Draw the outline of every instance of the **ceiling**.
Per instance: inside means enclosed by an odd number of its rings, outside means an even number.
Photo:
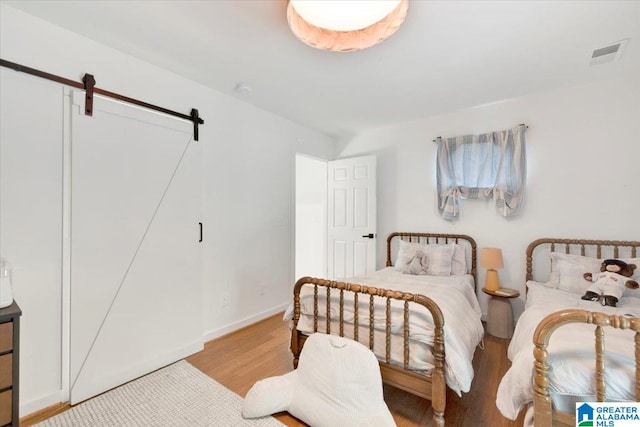
[[[328,52],[308,47],[296,39],[287,26],[285,0],[145,1],[23,1],[4,3],[274,113],[336,137],[346,137],[365,130],[440,114],[529,94],[640,71],[640,1],[442,1],[410,0],[406,21],[391,38],[366,50],[346,53]],[[594,66],[589,66],[592,50],[626,38],[631,38],[618,61]],[[238,81],[250,84],[253,90],[247,93],[237,93],[232,89]]]

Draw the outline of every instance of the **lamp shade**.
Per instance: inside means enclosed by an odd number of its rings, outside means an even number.
[[[481,267],[488,269],[499,269],[504,267],[503,260],[502,252],[500,248],[483,248],[481,252],[480,263]]]
[[[310,0],[290,0],[287,10],[287,20],[292,31],[301,41],[310,46],[323,50],[344,52],[364,49],[374,45],[384,40],[396,32],[405,19],[408,6],[408,0],[379,0],[375,1],[355,0],[330,1]]]

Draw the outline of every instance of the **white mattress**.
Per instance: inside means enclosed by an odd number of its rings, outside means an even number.
[[[529,288],[525,310],[518,321],[508,351],[508,356],[513,364],[501,381],[496,398],[496,405],[505,417],[515,420],[523,406],[533,402],[533,334],[539,322],[546,316],[558,310],[572,308],[603,312],[609,314],[640,316],[640,298],[628,297],[621,298],[616,307],[606,307],[597,302],[581,300],[579,295],[547,287],[543,284],[531,281],[526,284]],[[594,325],[582,324],[564,325],[556,330],[549,341],[550,389],[554,403],[558,409],[573,411],[572,402],[590,400],[595,396],[595,384],[593,380],[593,372],[595,368],[594,343]],[[608,401],[635,401],[635,395],[635,363],[632,331],[606,328],[605,332],[606,364],[606,389]]]
[[[481,311],[475,294],[473,275],[445,276],[422,276],[403,274],[390,267],[367,276],[355,277],[347,280],[352,283],[425,295],[438,304],[445,318],[445,377],[448,386],[459,395],[463,392],[469,391],[473,376],[472,358],[476,347],[483,337],[483,329],[481,321]],[[430,351],[434,338],[432,317],[426,308],[411,302],[409,307],[413,310],[410,316],[410,368],[429,372],[433,366]],[[402,331],[404,322],[403,309],[403,301],[392,300],[391,330],[393,334],[401,334],[396,338],[392,338],[392,362],[403,365],[403,350]],[[374,351],[379,358],[383,360],[385,355],[386,299],[375,297],[375,328]],[[298,323],[298,330],[304,333],[313,333],[313,286],[307,285],[301,291],[301,304],[302,316]],[[359,294],[358,317],[360,342],[368,346],[369,304],[369,296]],[[319,331],[324,333],[326,309],[325,301],[326,289],[320,286],[318,307],[319,313]],[[345,292],[344,315],[344,323],[353,323],[354,317],[353,298]],[[339,291],[331,290],[331,319],[339,320]],[[285,314],[285,319],[292,319],[293,309],[291,305]],[[338,333],[339,329],[337,322],[332,322],[331,333]],[[353,337],[353,327],[345,330],[345,336]]]

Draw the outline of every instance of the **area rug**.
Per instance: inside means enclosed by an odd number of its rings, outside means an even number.
[[[64,412],[37,424],[36,427],[90,427],[153,426],[157,427],[180,426],[240,426],[279,427],[284,425],[272,417],[265,417],[253,420],[244,420],[241,415],[243,399],[206,375],[184,360],[171,365],[128,383],[82,403]]]

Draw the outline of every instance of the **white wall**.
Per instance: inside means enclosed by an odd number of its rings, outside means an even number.
[[[503,249],[505,268],[499,271],[502,286],[522,290],[522,296],[512,303],[517,317],[522,312],[524,302],[525,266],[525,250],[529,242],[539,237],[551,237],[640,240],[640,176],[638,166],[640,159],[640,74],[584,86],[574,87],[505,101],[364,133],[347,142],[339,152],[339,158],[370,153],[378,153],[378,233],[382,236],[394,231],[431,231],[469,234],[476,239],[479,248],[496,246]],[[464,200],[461,205],[461,218],[453,223],[440,219],[436,209],[435,168],[436,145],[432,140],[439,136],[454,136],[508,128],[524,122],[530,127],[527,132],[528,180],[525,207],[519,216],[507,219],[497,216],[493,203],[482,200]],[[379,239],[378,267],[384,266],[384,239]],[[479,296],[485,314],[487,297],[480,291]],[[480,270],[479,285],[483,285],[484,271]]]
[[[20,379],[20,393],[37,398],[54,394],[59,388],[64,347],[61,322],[63,312],[61,290],[63,251],[63,137],[63,89],[57,84],[2,68],[0,74],[0,255],[12,262],[14,298],[22,308],[21,331],[26,331],[30,339],[22,339],[20,348],[21,370],[26,373]]]
[[[197,107],[206,123],[200,127],[200,140],[203,145],[204,233],[203,334],[207,340],[282,309],[288,303],[293,281],[293,202],[294,156],[296,152],[327,159],[333,158],[333,139],[164,70],[18,11],[0,3],[0,55],[3,59],[79,81],[84,72],[94,74],[98,87],[186,113]],[[45,325],[57,325],[54,332],[60,335],[61,321],[59,311],[25,311],[21,342],[33,346],[33,351],[21,357],[21,375],[32,387],[21,390],[21,416],[59,401],[62,387],[61,370],[45,377],[36,377],[37,366],[46,365],[49,355],[60,353],[60,344],[50,342]],[[54,290],[39,283],[15,283],[15,298],[24,306],[33,306],[24,299],[35,295],[54,300],[62,298],[60,282]],[[3,174],[3,188],[21,186]],[[262,286],[266,292],[265,296],[256,297]],[[14,270],[25,267],[14,264]],[[5,91],[0,91],[5,103]],[[12,143],[3,139],[2,145]]]

